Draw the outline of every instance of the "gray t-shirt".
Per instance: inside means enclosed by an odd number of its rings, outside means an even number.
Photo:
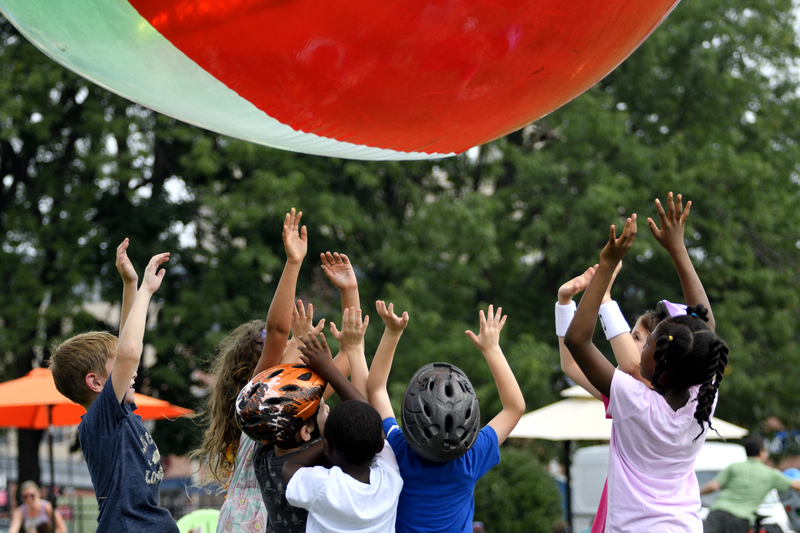
[[[304,509],[295,507],[288,503],[285,496],[286,486],[282,474],[283,465],[300,450],[277,456],[275,455],[273,445],[257,444],[255,450],[253,461],[255,473],[267,511],[267,524],[266,533],[305,533],[308,512]]]

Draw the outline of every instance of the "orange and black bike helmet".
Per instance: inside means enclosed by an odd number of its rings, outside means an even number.
[[[254,377],[240,392],[236,400],[236,421],[241,430],[251,438],[266,444],[273,444],[279,447],[292,447],[296,446],[295,435],[307,420],[316,414],[327,382],[318,374],[304,364],[285,364],[268,369]]]

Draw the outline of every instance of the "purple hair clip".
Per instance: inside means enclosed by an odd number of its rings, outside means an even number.
[[[663,305],[666,311],[670,317],[673,317],[687,314],[687,306],[684,304],[678,304],[670,302],[666,300],[661,300],[659,303]]]
[[[260,332],[260,342],[263,343],[265,342],[266,336],[266,329],[262,329]],[[685,315],[685,312],[684,313]]]

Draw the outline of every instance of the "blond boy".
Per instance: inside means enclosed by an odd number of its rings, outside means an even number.
[[[153,294],[159,288],[165,272],[160,266],[169,260],[169,253],[158,254],[151,259],[146,268],[141,286],[136,290],[138,277],[127,256],[128,238],[117,248],[117,267],[124,281],[120,339],[107,332],[90,332],[75,336],[54,347],[51,354],[50,364],[57,389],[68,398],[87,409],[79,426],[79,439],[89,469],[99,506],[98,531],[172,533],[179,531],[169,511],[158,506],[158,489],[163,477],[159,451],[135,410],[133,385],[143,349],[143,339],[148,307]]]

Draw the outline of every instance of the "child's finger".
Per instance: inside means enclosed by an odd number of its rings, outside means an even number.
[[[321,332],[318,336],[320,340],[319,341],[320,346],[324,349],[328,351],[328,345],[324,333]]]
[[[688,218],[690,211],[692,203],[691,201],[688,201],[684,210],[683,211],[681,218],[681,222],[684,223]]]

